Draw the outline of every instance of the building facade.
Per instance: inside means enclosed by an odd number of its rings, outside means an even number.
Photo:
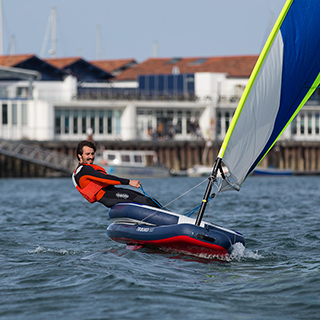
[[[248,80],[254,58],[249,60],[244,57],[235,59],[239,65],[235,72],[227,65],[221,66],[224,58],[219,58],[220,64],[212,67],[217,59],[183,59],[166,61],[162,59],[152,59],[127,69],[114,78],[111,71],[97,70],[97,66],[91,74],[90,65],[82,59],[72,59],[67,62],[73,66],[61,64],[61,69],[58,68],[60,62],[55,60],[55,65],[50,65],[50,61],[43,61],[33,56],[24,56],[24,60],[18,59],[10,67],[23,67],[28,70],[35,70],[43,75],[40,79],[24,80],[15,74],[13,79],[4,74],[0,80],[0,138],[10,140],[77,141],[87,138],[88,131],[92,131],[94,140],[99,141],[120,140],[118,141],[137,140],[146,141],[156,139],[195,140],[200,139],[222,141],[230,124],[235,109]],[[319,88],[280,138],[283,140],[302,141],[320,141],[320,95]],[[163,67],[157,75],[151,73],[155,68],[153,64],[158,64],[160,60]],[[251,65],[244,71],[240,72],[242,64],[247,62]],[[207,67],[201,64],[209,63]],[[230,59],[226,57],[228,64]]]

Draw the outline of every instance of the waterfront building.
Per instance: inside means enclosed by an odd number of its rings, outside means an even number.
[[[196,140],[200,139],[222,141],[258,56],[175,58],[152,58],[138,64],[133,58],[115,61],[87,61],[79,57],[42,60],[34,55],[13,55],[0,57],[0,139],[19,140],[23,139],[45,141],[78,141],[87,137],[88,130],[92,130],[95,141],[109,141],[116,140],[123,141],[134,140],[151,141],[155,139]],[[320,94],[318,89],[293,122],[286,130],[281,139],[292,141],[320,141]]]

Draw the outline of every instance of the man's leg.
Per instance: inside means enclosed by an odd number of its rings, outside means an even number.
[[[99,201],[101,203],[108,207],[111,207],[117,203],[130,202],[144,204],[158,208],[162,207],[161,206],[160,204],[158,205],[156,200],[153,201],[153,200],[136,191],[129,189],[120,188],[114,187],[108,187],[105,194]]]

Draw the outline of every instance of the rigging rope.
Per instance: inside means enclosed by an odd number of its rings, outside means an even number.
[[[144,195],[148,197],[156,204],[161,208],[163,208],[163,206],[158,203],[158,202],[145,192],[145,191],[142,186],[142,184],[140,184],[140,187]]]
[[[205,179],[199,183],[185,192],[168,203],[166,205],[162,206],[146,192],[145,191],[142,186],[142,184],[141,183],[140,188],[144,195],[148,197],[154,202],[161,208],[165,208],[170,204],[171,204],[188,193],[196,188],[208,180],[206,179]],[[199,205],[193,209],[184,214],[186,216],[190,217],[196,210],[200,208],[201,204]],[[214,197],[213,195],[208,201],[208,202],[212,200]],[[218,188],[217,184],[216,187]],[[219,189],[220,191],[220,188]]]

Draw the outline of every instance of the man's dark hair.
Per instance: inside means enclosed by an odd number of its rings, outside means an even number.
[[[92,141],[84,140],[80,142],[79,143],[77,147],[77,157],[80,162],[79,154],[82,155],[83,153],[83,147],[86,146],[91,148],[95,151],[94,152],[96,151],[96,146]]]

